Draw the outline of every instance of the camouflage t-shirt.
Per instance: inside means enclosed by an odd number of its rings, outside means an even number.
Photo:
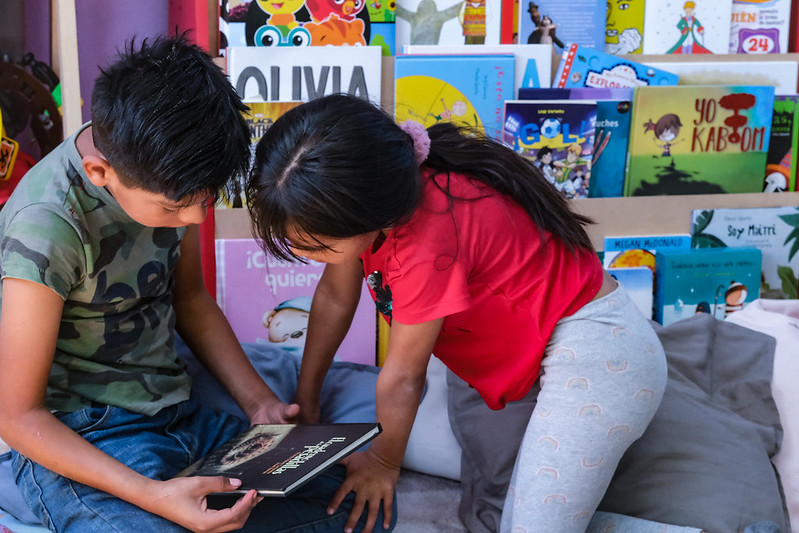
[[[3,279],[8,277],[28,280],[48,286],[65,300],[54,360],[47,387],[46,406],[53,411],[71,412],[92,405],[112,405],[149,415],[189,397],[190,379],[176,353],[174,342],[175,315],[172,306],[173,276],[185,228],[148,228],[131,219],[107,191],[92,184],[85,175],[75,143],[76,133],[49,154],[25,175],[0,213],[0,270]]]

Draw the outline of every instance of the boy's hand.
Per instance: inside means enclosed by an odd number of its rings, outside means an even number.
[[[194,532],[209,533],[225,532],[242,528],[256,504],[264,498],[254,490],[250,491],[237,501],[232,508],[218,510],[208,509],[206,495],[216,492],[224,492],[237,489],[241,484],[241,480],[226,478],[221,476],[209,477],[190,477],[176,478],[158,483],[151,505],[148,505],[146,510],[172,521]]]
[[[368,502],[368,514],[363,533],[371,533],[377,519],[380,505],[383,505],[384,529],[389,528],[391,523],[394,492],[400,473],[400,467],[391,465],[383,461],[369,449],[364,452],[356,452],[340,462],[347,467],[347,477],[328,506],[328,513],[333,514],[350,491],[356,493],[356,499],[345,528],[346,533],[352,532],[363,512],[365,506]]]
[[[321,409],[318,402],[311,402],[307,404],[298,398],[297,402],[300,407],[299,414],[297,418],[298,422],[309,424],[319,423],[321,415],[320,414]]]
[[[300,406],[297,404],[286,404],[278,400],[261,403],[258,408],[249,418],[251,424],[276,424],[295,423],[300,412]]]

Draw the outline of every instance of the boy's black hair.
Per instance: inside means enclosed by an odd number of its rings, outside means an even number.
[[[260,237],[267,251],[281,259],[294,260],[287,238],[288,230],[304,232],[308,236],[347,238],[394,226],[409,218],[419,204],[421,185],[412,139],[382,110],[363,99],[343,94],[334,94],[314,100],[288,111],[267,130],[256,148],[255,161],[246,189],[254,233]],[[570,248],[594,249],[583,227],[592,221],[572,211],[568,200],[547,181],[540,169],[511,149],[483,135],[447,122],[442,122],[428,128],[431,143],[429,156],[423,164],[436,170],[442,178],[434,181],[449,195],[446,176],[451,172],[465,174],[518,201],[539,228],[557,236]]]
[[[102,70],[94,85],[92,96],[92,130],[94,144],[113,168],[125,186],[160,194],[177,201],[207,194],[214,195],[247,172],[250,158],[250,133],[241,112],[247,109],[223,72],[199,46],[192,44],[183,36],[143,39],[138,51],[133,39],[114,63]]]

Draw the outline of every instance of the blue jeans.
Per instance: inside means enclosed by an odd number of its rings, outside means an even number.
[[[165,409],[153,416],[137,414],[116,407],[97,407],[60,415],[60,420],[96,447],[143,475],[153,479],[167,480],[249,426],[248,422],[231,415],[219,413],[190,400]],[[130,531],[185,532],[184,528],[111,495],[63,477],[13,451],[13,474],[26,502],[36,516],[40,517],[44,525],[53,531],[101,532]],[[288,498],[266,498],[256,507],[242,531],[275,532],[342,532],[355,496],[351,493],[335,514],[328,516],[325,509],[346,475],[345,467],[335,466],[296,491]],[[224,497],[208,503],[217,507],[230,503]],[[383,517],[381,513],[374,531],[380,531]],[[365,522],[365,513],[358,525],[358,531]],[[396,522],[396,507],[392,516]]]

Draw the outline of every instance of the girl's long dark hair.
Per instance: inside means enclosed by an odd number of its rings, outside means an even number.
[[[418,206],[422,187],[411,137],[400,128],[389,115],[374,105],[358,97],[336,94],[317,99],[290,110],[269,128],[257,146],[254,165],[247,186],[247,195],[254,234],[262,239],[265,249],[278,258],[294,260],[287,238],[289,228],[309,235],[346,238],[398,225],[408,218]],[[431,144],[430,154],[424,164],[443,174],[454,172],[466,174],[511,197],[523,206],[537,226],[561,239],[570,248],[594,249],[583,227],[591,220],[572,211],[568,200],[548,182],[539,169],[519,154],[498,142],[450,123],[443,122],[428,128]]]

